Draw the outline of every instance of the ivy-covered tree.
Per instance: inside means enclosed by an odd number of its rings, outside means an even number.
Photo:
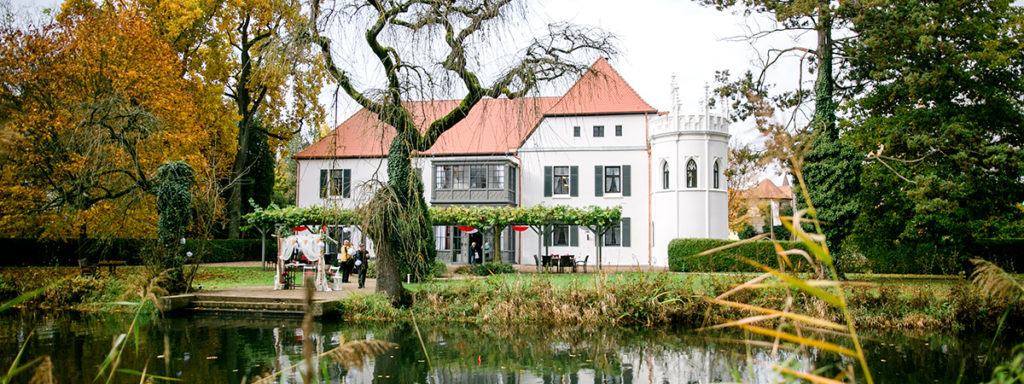
[[[756,76],[751,73],[730,82],[727,74],[721,74],[718,79],[724,84],[716,91],[733,99],[736,120],[754,117],[761,131],[769,135],[768,149],[799,176],[794,192],[799,208],[809,208],[808,199],[814,209],[810,217],[819,219],[833,256],[842,256],[839,246],[849,234],[856,216],[861,158],[854,147],[841,140],[841,131],[837,123],[837,109],[839,98],[836,88],[840,73],[849,64],[840,53],[856,40],[856,35],[835,38],[849,23],[850,14],[856,10],[854,2],[837,2],[825,0],[695,0],[722,10],[736,7],[746,14],[757,13],[767,15],[775,21],[775,25],[753,33],[750,38],[755,40],[778,33],[805,34],[814,37],[814,46],[796,46],[773,47],[769,49]],[[811,90],[803,89],[802,82],[797,90],[770,97],[767,77],[770,70],[788,56],[794,56],[798,60],[801,79],[805,70],[816,77]],[[795,118],[813,96],[813,116],[806,125]],[[774,120],[775,110],[789,109],[792,117],[782,124]]]
[[[187,229],[192,221],[193,212],[192,199],[192,188],[195,183],[193,168],[186,163],[179,161],[162,164],[157,174],[155,192],[159,219],[157,233],[160,244],[158,251],[157,266],[163,270],[167,270],[170,278],[170,286],[168,290],[172,292],[181,291],[184,286],[184,269],[185,255],[181,254],[181,249],[179,239],[183,240]]]
[[[868,86],[853,108],[856,128],[852,136],[862,152],[872,152],[862,178],[861,210],[856,229],[859,246],[885,268],[898,268],[916,272],[955,272],[965,267],[964,258],[972,252],[972,243],[979,239],[1019,237],[1024,234],[1024,213],[1018,208],[1024,199],[1024,56],[1024,13],[1007,0],[960,0],[918,1],[898,0],[880,8],[865,8],[854,21],[859,43],[846,53],[852,59],[854,78]]]
[[[378,291],[387,294],[395,304],[409,301],[398,274],[400,262],[411,258],[429,258],[433,253],[433,232],[422,193],[423,185],[414,174],[411,165],[413,153],[430,149],[442,134],[464,119],[479,101],[486,97],[520,98],[527,95],[543,82],[581,73],[588,68],[591,57],[581,60],[581,53],[609,55],[613,52],[608,34],[563,23],[550,26],[550,35],[533,39],[528,46],[496,73],[489,73],[476,57],[494,56],[495,32],[512,24],[517,13],[516,4],[510,0],[432,1],[415,0],[359,1],[343,9],[322,11],[322,0],[311,0],[310,41],[321,49],[328,71],[344,93],[394,130],[394,137],[388,144],[387,166],[388,180],[370,203],[371,214],[363,225],[378,251]],[[375,74],[353,72],[337,59],[330,40],[321,33],[331,27],[331,16],[347,16],[346,25],[364,25],[363,41],[378,64]],[[403,102],[416,99],[435,99],[440,97],[459,99],[459,103],[433,121],[419,122]],[[373,84],[378,77],[384,82]]]

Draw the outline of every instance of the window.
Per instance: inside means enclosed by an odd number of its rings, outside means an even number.
[[[663,164],[662,171],[662,179],[663,189],[669,189],[670,175],[669,166],[668,162],[664,162]]]
[[[452,189],[452,180],[451,176],[452,166],[436,166],[435,169],[435,189]]]
[[[686,171],[686,178],[687,188],[697,188],[697,167],[696,162],[692,159],[690,159],[687,164]]]
[[[604,135],[604,126],[595,125],[594,127],[593,125],[593,137],[603,137]]]
[[[604,235],[604,246],[621,246],[621,223],[615,225],[607,231]]]
[[[558,195],[567,195],[571,192],[569,186],[570,180],[569,166],[557,166],[553,168],[553,194]]]
[[[622,136],[622,126],[620,125],[616,125],[615,128],[615,136],[619,137]]]
[[[581,127],[579,126],[574,126],[573,129],[573,136],[576,137],[580,137],[581,135]]]
[[[621,193],[621,167],[617,166],[610,166],[604,168],[604,193]]]
[[[470,166],[470,189],[487,189],[487,168],[483,166]]]
[[[332,169],[330,172],[330,178],[327,195],[333,197],[350,197],[351,172],[347,169]]]
[[[553,225],[551,246],[569,246],[569,225]]]
[[[435,166],[435,189],[455,189],[459,190],[474,189],[503,189],[505,185],[506,164],[487,164],[483,165],[439,165]]]
[[[467,167],[463,166],[451,166],[453,182],[452,187],[454,189],[468,189],[469,185],[469,173]]]
[[[716,160],[713,166],[713,187],[716,189],[720,188],[719,177],[720,172],[719,171],[719,162]]]

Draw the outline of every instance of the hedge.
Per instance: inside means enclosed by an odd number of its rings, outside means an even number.
[[[144,264],[142,254],[156,243],[156,239],[112,239],[104,240],[90,239],[80,242],[76,240],[68,241],[0,238],[0,249],[4,250],[4,256],[0,257],[0,266],[77,266],[79,257],[84,258],[93,263],[103,260],[123,260],[132,265]],[[201,241],[189,239],[181,252],[193,252],[194,257],[198,257],[198,250],[205,245],[205,251],[200,261],[205,262],[256,261],[261,260],[261,247],[259,239],[217,239]],[[267,256],[270,260],[276,252],[276,242],[271,239],[267,241]]]
[[[680,272],[760,272],[760,270],[741,261],[737,256],[742,256],[770,267],[778,268],[778,261],[772,241],[757,241],[744,244],[704,256],[695,256],[701,252],[736,242],[731,240],[703,239],[675,239],[670,242],[668,249],[670,271]],[[811,271],[810,267],[805,259],[798,255],[790,255],[790,259],[797,271]],[[792,249],[797,248],[807,250],[801,242],[779,241],[778,243],[785,249]]]

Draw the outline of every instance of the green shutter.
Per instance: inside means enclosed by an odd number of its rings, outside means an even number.
[[[631,165],[622,165],[622,196],[631,196]]]
[[[630,235],[630,218],[626,217],[627,218],[622,218],[621,229],[621,237],[622,235],[621,244],[623,247],[627,247],[631,246]]]
[[[327,198],[327,191],[329,183],[329,171],[323,168],[320,172],[320,192],[319,194],[320,198]]]
[[[542,229],[544,240],[544,246],[546,247],[550,246],[551,242],[552,232],[552,228],[546,225],[542,227]]]
[[[570,166],[570,196],[574,197],[578,196],[578,166]]]
[[[570,237],[570,246],[578,246],[578,237],[579,239],[578,233],[579,229],[577,225],[573,225],[569,227]]]
[[[343,189],[342,193],[344,198],[350,198],[351,192],[351,169],[343,169],[343,180],[342,185]]]
[[[599,166],[595,166],[595,196],[603,196],[603,172],[604,174],[603,166],[597,165]]]
[[[552,180],[553,176],[552,171],[552,166],[544,166],[544,197],[552,197]]]

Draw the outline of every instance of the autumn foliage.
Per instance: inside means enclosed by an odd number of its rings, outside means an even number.
[[[140,12],[69,0],[55,22],[45,26],[0,31],[0,109],[2,137],[0,144],[0,232],[9,237],[67,238],[88,236],[153,237],[157,220],[153,188],[158,167],[166,161],[183,160],[196,169],[198,185],[209,185],[232,156],[224,117],[203,100],[209,93],[203,84],[186,76],[180,58]]]

